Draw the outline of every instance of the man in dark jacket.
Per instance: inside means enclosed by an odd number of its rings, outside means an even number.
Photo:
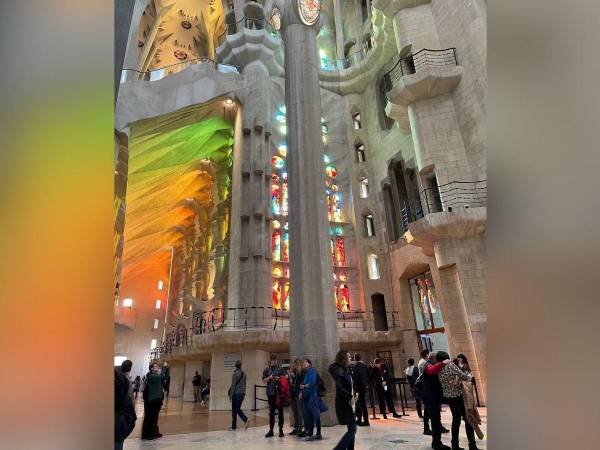
[[[200,399],[200,388],[202,383],[201,380],[201,376],[197,370],[192,380],[194,397],[194,401],[195,403],[199,401]]]
[[[442,431],[441,416],[442,388],[439,379],[438,374],[449,361],[437,361],[435,352],[431,352],[429,356],[421,376],[423,384],[422,391],[422,396],[429,414],[431,423],[432,439],[432,449],[437,450],[451,450],[450,447],[442,443],[441,438]]]
[[[158,363],[151,363],[149,368],[150,370],[146,376],[146,384],[143,392],[144,406],[144,418],[142,426],[141,438],[145,440],[152,440],[162,437],[158,427],[158,419],[164,396],[164,379],[161,373],[161,369]]]
[[[353,375],[354,389],[357,395],[357,399],[356,403],[355,412],[358,426],[370,426],[369,421],[366,399],[366,394],[369,382],[368,369],[362,360],[361,355],[356,353],[354,357],[355,362],[353,370]]]
[[[384,418],[387,419],[386,408],[386,403],[388,412],[392,413],[393,417],[398,418],[402,417],[395,411],[392,394],[390,381],[389,372],[385,364],[383,364],[377,357],[374,361],[374,365],[372,369],[376,392],[380,411]]]
[[[244,423],[244,429],[247,430],[249,423],[248,418],[244,413],[241,408],[245,396],[246,388],[246,375],[242,369],[242,363],[239,359],[235,364],[236,368],[232,375],[232,379],[228,394],[229,397],[232,404],[232,425],[230,430],[236,430],[237,420],[238,414]]]
[[[269,432],[264,436],[268,438],[274,436],[273,432],[275,421],[274,417],[276,408],[278,412],[279,437],[284,437],[283,428],[284,424],[283,405],[280,401],[278,406],[276,403],[276,399],[279,394],[279,380],[283,373],[277,361],[277,355],[271,354],[269,362],[269,366],[263,370],[262,380],[263,384],[266,384],[266,391],[269,408]]]
[[[355,418],[351,403],[352,397],[352,378],[348,370],[349,360],[349,354],[344,351],[339,351],[336,356],[336,360],[329,368],[329,372],[334,379],[336,388],[335,401],[335,406],[336,414],[339,424],[347,426],[347,430],[333,450],[354,450],[355,437],[357,429]]]
[[[168,399],[170,387],[170,371],[169,362],[165,361],[161,370],[161,375],[163,378],[163,383],[165,394],[165,395]]]
[[[129,379],[129,374],[132,367],[132,361],[126,359],[120,366],[115,368],[115,450],[122,450],[124,441],[127,438],[134,428],[137,417],[135,411],[132,395],[132,390],[131,383]]]

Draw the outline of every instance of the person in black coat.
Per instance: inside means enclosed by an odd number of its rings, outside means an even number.
[[[126,359],[120,366],[115,368],[115,439],[115,450],[122,450],[124,441],[127,438],[134,428],[137,417],[133,403],[132,392],[132,388],[129,376],[132,366],[132,361]]]
[[[349,354],[344,351],[339,351],[336,356],[336,360],[329,368],[329,372],[334,379],[336,388],[335,401],[335,406],[336,414],[339,424],[347,426],[347,430],[333,450],[354,450],[355,437],[357,428],[354,414],[351,403],[352,397],[352,378],[349,372]]]
[[[355,363],[353,369],[353,375],[354,389],[357,396],[355,411],[356,418],[358,426],[370,426],[369,421],[366,399],[366,395],[369,383],[368,367],[363,362],[360,354],[356,353],[354,357]]]
[[[376,357],[372,370],[376,393],[380,411],[384,419],[387,419],[386,408],[387,403],[387,412],[391,412],[394,418],[400,418],[401,416],[396,412],[393,401],[392,392],[392,388],[389,377],[389,372],[385,364],[381,363],[380,359]]]

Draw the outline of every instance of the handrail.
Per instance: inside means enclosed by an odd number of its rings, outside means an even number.
[[[192,327],[168,333],[166,339],[158,346],[150,351],[152,356],[156,360],[161,354],[170,353],[174,347],[184,347],[192,345],[194,336],[229,330],[246,332],[252,330],[266,330],[289,329],[289,318],[284,316],[287,310],[278,309],[271,306],[250,306],[246,307],[226,308],[213,308],[207,311],[194,313]],[[346,311],[337,311],[338,328],[362,331],[387,331],[391,329],[399,328],[395,317],[398,311],[374,311],[359,309]]]
[[[424,48],[414,53],[398,59],[394,65],[384,76],[386,91],[390,91],[397,80],[405,75],[414,74],[424,67],[433,66],[458,65],[455,47],[444,49],[438,49],[436,50]]]

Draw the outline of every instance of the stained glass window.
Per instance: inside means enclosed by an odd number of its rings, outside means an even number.
[[[274,265],[272,270],[273,282],[273,307],[278,308],[288,309],[290,300],[289,289],[289,238],[287,216],[289,212],[288,189],[286,166],[287,147],[285,141],[277,146],[277,152],[272,157],[273,172],[271,188],[272,215],[279,216],[271,222],[273,227],[272,242],[272,253]],[[342,195],[334,181],[338,174],[337,169],[328,154],[323,155],[323,166],[326,176],[326,187],[325,191],[328,219],[331,223],[329,228],[331,257],[334,268],[333,280],[335,285],[334,292],[337,308],[341,311],[349,311],[349,305],[348,274],[339,268],[346,266],[344,231],[342,224]],[[280,133],[286,135],[286,110],[285,105],[280,105],[275,115],[275,119],[278,124]],[[323,141],[326,146],[329,129],[328,123],[322,117],[321,122],[321,129]]]

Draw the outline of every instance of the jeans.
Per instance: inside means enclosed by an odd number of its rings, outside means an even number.
[[[241,408],[245,395],[246,394],[234,394],[232,397],[232,429],[236,429],[237,421],[237,416],[239,416],[245,424],[248,420],[247,416],[244,413]]]
[[[159,433],[158,422],[158,418],[162,404],[162,399],[154,399],[156,400],[148,401],[144,402],[144,418],[142,426],[142,430],[141,435],[142,439],[151,439],[156,437]]]
[[[425,402],[426,409],[425,411],[428,415],[431,422],[432,440],[432,447],[434,448],[438,447],[441,443],[441,404],[440,400],[432,399],[426,399]]]
[[[123,450],[124,442],[115,442],[115,450]]]
[[[273,430],[275,421],[274,417],[276,408],[278,412],[278,425],[280,430],[284,429],[283,428],[284,422],[283,405],[281,401],[278,409],[276,406],[276,395],[267,395],[268,399],[269,411],[269,426],[271,431]]]
[[[354,422],[350,424],[347,424],[347,431],[342,437],[338,443],[333,450],[354,450],[355,437],[357,429],[357,425]]]
[[[452,424],[451,428],[452,438],[452,447],[458,447],[459,441],[459,433],[461,422],[461,418],[465,423],[465,429],[469,444],[470,447],[476,444],[473,427],[468,423],[462,394],[458,397],[448,399],[448,403],[452,414]]]
[[[296,398],[292,397],[291,399],[292,421],[293,428],[297,430],[301,430],[303,426],[303,406],[302,401],[297,398],[297,395]]]
[[[312,436],[315,424],[317,427],[317,434],[320,434],[320,411],[318,405],[315,401],[311,401],[310,397],[303,395],[302,402],[303,400],[304,421],[304,425],[307,435]]]
[[[367,404],[366,403],[366,389],[361,389],[357,391],[357,399],[355,407],[355,414],[358,422],[363,423],[369,423]]]

